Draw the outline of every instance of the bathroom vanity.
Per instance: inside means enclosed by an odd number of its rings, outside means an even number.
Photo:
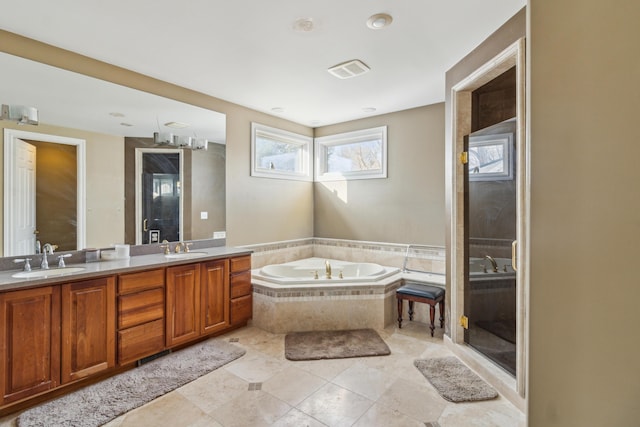
[[[0,378],[2,390],[0,397],[0,415],[5,414],[101,378],[118,373],[154,356],[245,325],[252,315],[251,274],[251,251],[216,246],[199,250],[196,254],[173,258],[160,254],[136,256],[128,259],[79,264],[82,270],[64,274],[53,269],[50,277],[14,278],[16,271],[0,272]]]

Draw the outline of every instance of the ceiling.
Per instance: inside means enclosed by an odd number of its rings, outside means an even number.
[[[192,0],[185,2],[166,0],[57,0],[32,0],[1,9],[0,28],[216,97],[308,126],[315,127],[441,102],[445,99],[445,72],[524,6],[527,0],[448,0],[439,2],[423,0],[250,0]],[[371,68],[369,72],[353,78],[341,80],[327,72],[328,67],[357,58]],[[394,19],[387,28],[372,30],[365,23],[375,13],[389,13]],[[304,18],[312,23],[311,31],[298,31],[294,23]],[[49,87],[56,86],[55,80],[50,80]]]

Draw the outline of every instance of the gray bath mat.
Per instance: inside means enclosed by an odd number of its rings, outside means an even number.
[[[415,360],[414,364],[416,367],[436,389],[444,399],[453,402],[462,402],[486,400],[497,398],[498,394],[495,390],[455,357],[444,357],[439,358]]]
[[[17,421],[19,427],[30,426],[54,427],[58,426],[89,427],[100,426],[124,413],[129,411],[167,393],[244,355],[245,350],[219,339],[212,339],[160,358],[136,368],[117,375],[26,411],[20,415]]]
[[[298,361],[303,360],[315,360],[388,355],[391,351],[379,335],[373,329],[361,329],[359,330],[325,331],[294,332],[286,335],[285,340],[285,357],[290,360]]]

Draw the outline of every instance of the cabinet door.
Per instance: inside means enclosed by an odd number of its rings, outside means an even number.
[[[115,278],[107,277],[62,285],[62,383],[70,382],[109,369],[115,365]]]
[[[207,334],[212,333],[223,329],[229,326],[229,290],[228,267],[228,260],[216,260],[201,264],[201,334]]]
[[[166,345],[169,347],[188,342],[196,338],[200,335],[200,305],[200,264],[192,264],[188,265],[172,267],[167,268],[166,287],[166,291],[167,295],[166,300]]]
[[[56,387],[60,381],[60,293],[57,287],[40,288],[9,292],[0,294],[0,376],[2,383],[2,394],[0,404],[6,404]]]

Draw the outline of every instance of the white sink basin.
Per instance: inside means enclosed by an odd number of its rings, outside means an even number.
[[[83,267],[66,267],[64,268],[55,268],[43,270],[25,271],[19,272],[12,275],[13,278],[44,278],[49,277],[58,276],[80,272],[86,269]]]
[[[174,253],[163,255],[168,259],[184,259],[195,258],[205,256],[209,254],[206,252],[183,252],[181,253]]]

